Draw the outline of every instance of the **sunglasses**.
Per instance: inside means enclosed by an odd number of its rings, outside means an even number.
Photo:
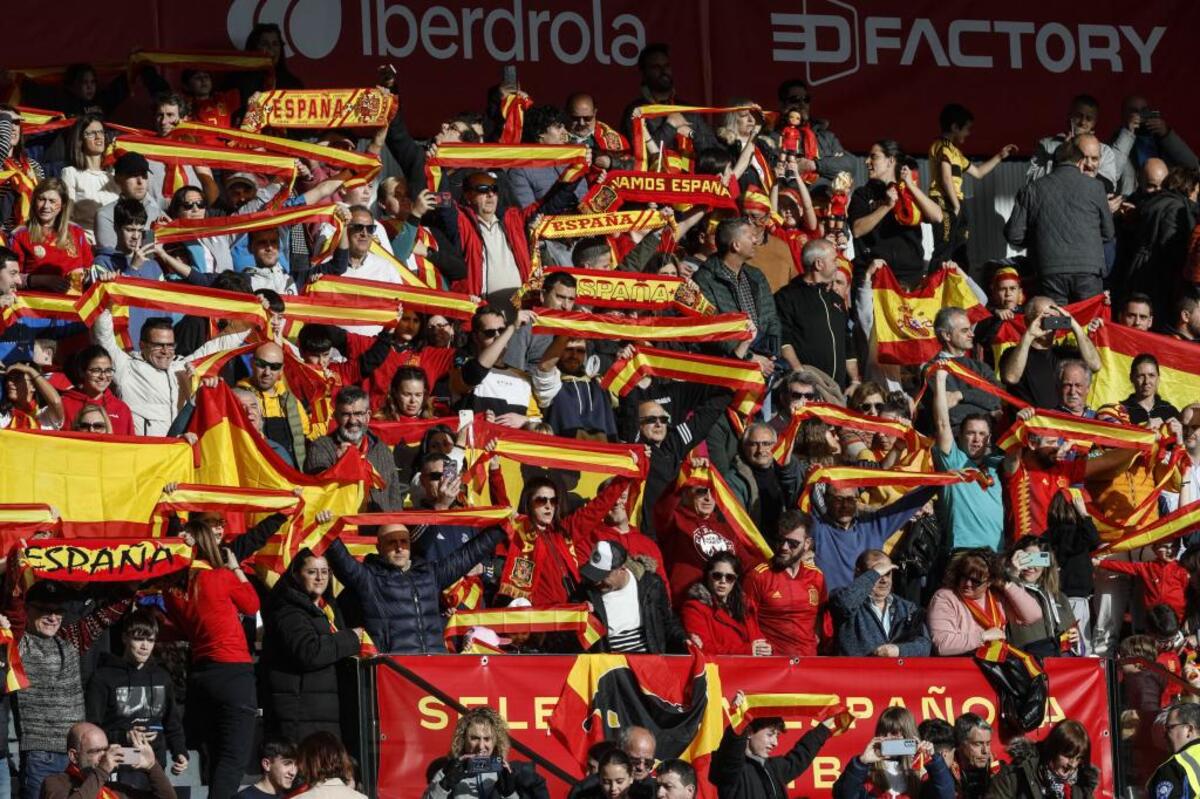
[[[665,425],[670,422],[670,415],[651,415],[649,416],[640,417],[640,423],[644,425],[647,424],[660,424]]]
[[[496,185],[492,184],[484,184],[468,187],[468,191],[476,194],[487,195],[499,193]]]
[[[786,549],[801,548],[804,544],[806,539],[794,539],[786,537],[780,540],[780,549]]]
[[[206,208],[205,203],[200,201],[194,201],[192,202],[182,202],[180,205],[181,208],[189,210],[200,210]]]
[[[485,340],[490,340],[496,338],[504,332],[505,328],[496,328],[494,329],[485,329],[480,331],[480,336]]]
[[[592,121],[595,117],[595,115],[585,116],[580,115],[578,116],[573,116],[569,117],[569,120],[574,123],[586,123]]]
[[[353,223],[348,226],[348,231],[352,234],[363,233],[374,234],[376,226],[375,223]]]
[[[790,399],[794,401],[798,400],[811,401],[815,400],[817,396],[815,392],[804,392],[790,391]]]
[[[283,362],[271,362],[258,358],[254,358],[253,361],[254,366],[265,370],[278,371],[282,369],[284,365]]]
[[[629,759],[632,766],[640,766],[646,768],[652,768],[656,762],[653,757],[645,757],[641,758],[631,757]]]
[[[711,572],[708,576],[712,581],[720,583],[734,583],[737,579],[737,575],[731,572]]]
[[[807,104],[811,101],[811,97],[808,95],[798,95],[790,95],[786,97],[786,103],[801,105]]]
[[[963,586],[970,587],[978,587],[985,584],[988,581],[984,578],[971,577],[962,577],[961,583]]]
[[[74,427],[75,430],[81,432],[107,432],[107,425],[102,422],[79,422]]]
[[[434,482],[439,481],[443,478],[443,472],[433,472],[422,475],[427,479]]]
[[[710,491],[709,487],[701,486],[695,486],[690,489],[694,496],[699,497],[705,497],[709,495]]]
[[[557,506],[558,502],[557,497],[537,496],[530,499],[534,507]]]
[[[876,414],[884,409],[884,403],[880,402],[878,403],[862,403],[858,406],[860,411]]]
[[[177,347],[175,342],[156,342],[150,341],[144,344],[151,350],[173,350]]]

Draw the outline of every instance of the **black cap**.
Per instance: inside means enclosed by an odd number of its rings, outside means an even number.
[[[70,598],[66,588],[59,582],[43,580],[35,583],[28,591],[25,598],[25,602],[54,606],[61,606]]]
[[[120,156],[116,161],[114,165],[114,174],[126,175],[149,174],[149,164],[146,158],[138,153],[129,152]]]
[[[580,567],[580,575],[592,583],[598,583],[605,579],[611,572],[623,566],[626,560],[627,553],[624,547],[616,542],[603,540],[596,543],[588,561]]]

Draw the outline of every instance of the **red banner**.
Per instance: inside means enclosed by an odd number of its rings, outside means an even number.
[[[808,694],[837,694],[858,719],[847,733],[828,740],[813,765],[791,789],[790,797],[830,796],[831,786],[846,763],[862,751],[873,734],[874,719],[888,705],[904,704],[919,721],[937,716],[952,721],[963,712],[974,712],[995,723],[997,714],[995,694],[974,662],[966,658],[884,659],[718,657],[722,696],[729,701],[739,689],[749,693],[788,692],[801,685]],[[465,706],[492,705],[507,719],[513,737],[565,771],[581,776],[583,770],[547,727],[575,657],[502,655],[487,657],[394,657],[395,661]],[[384,664],[379,665],[377,678],[380,742],[378,796],[384,799],[418,796],[426,787],[425,770],[431,761],[448,753],[457,714],[444,703]],[[1114,797],[1106,682],[1102,660],[1064,657],[1047,661],[1051,690],[1047,722],[1030,737],[1040,738],[1059,720],[1070,717],[1083,723],[1091,735],[1093,756],[1102,773],[1102,797]],[[566,797],[568,785],[541,768],[555,799]],[[790,723],[777,754],[792,746],[801,730]],[[1002,741],[993,739],[994,756],[1006,760]],[[527,760],[514,750],[509,759]],[[687,658],[669,658],[684,664]]]
[[[308,88],[369,86],[379,64],[395,64],[405,117],[417,134],[432,134],[442,120],[465,107],[483,108],[487,89],[499,82],[502,65],[515,63],[521,87],[538,102],[560,103],[572,91],[585,90],[595,95],[600,119],[617,126],[625,105],[639,95],[638,51],[648,42],[668,43],[678,100],[707,106],[745,96],[775,110],[777,83],[791,76],[809,81],[815,116],[829,119],[845,147],[861,153],[880,135],[898,139],[909,153],[924,154],[937,134],[937,112],[945,102],[965,102],[977,116],[967,151],[989,155],[1011,140],[1027,157],[1038,138],[1063,131],[1070,97],[1085,91],[1101,102],[1099,132],[1106,138],[1118,127],[1121,98],[1148,91],[1151,107],[1186,138],[1198,128],[1200,110],[1184,93],[1167,87],[1189,85],[1194,61],[1193,32],[1200,23],[1200,5],[1179,0],[1150,3],[1041,3],[1025,0],[984,7],[963,3],[887,0],[754,0],[738,3],[696,3],[685,0],[582,0],[573,4],[546,0],[344,0],[337,2],[226,0],[204,3],[129,0],[115,16],[106,5],[67,0],[50,15],[37,3],[17,3],[5,15],[9,27],[22,33],[6,43],[6,64],[31,68],[68,60],[62,45],[87,40],[92,62],[126,64],[133,46],[173,50],[241,48],[255,22],[279,23],[287,46],[288,67]],[[150,113],[140,108],[118,114],[119,120],[144,123]],[[901,86],[911,91],[883,91],[880,86]],[[913,97],[922,101],[914,114]]]

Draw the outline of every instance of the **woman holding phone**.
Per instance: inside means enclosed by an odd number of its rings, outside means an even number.
[[[1060,589],[1058,564],[1049,541],[1033,536],[1027,536],[1018,540],[1010,551],[1010,577],[1038,602],[1042,612],[1041,620],[1026,624],[1011,619],[1007,627],[1008,641],[1018,648],[1043,658],[1077,653],[1081,638],[1077,623],[1068,599]]]
[[[956,796],[955,783],[948,766],[929,741],[919,740],[916,722],[910,711],[903,707],[892,706],[885,709],[876,721],[875,734],[861,754],[852,759],[833,786],[833,798],[838,799],[866,799],[873,796],[908,796],[923,799],[952,799]]]

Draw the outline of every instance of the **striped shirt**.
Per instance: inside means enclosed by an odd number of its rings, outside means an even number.
[[[637,589],[637,582],[632,573],[626,570],[627,580],[623,587],[604,593],[602,598],[608,631],[607,636],[610,652],[631,653],[646,652],[647,650]]]

